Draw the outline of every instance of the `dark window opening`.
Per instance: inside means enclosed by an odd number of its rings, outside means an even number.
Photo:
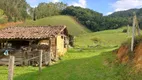
[[[7,42],[12,44],[12,48],[20,49],[22,46],[27,47],[29,46],[29,41],[8,41],[10,42]]]

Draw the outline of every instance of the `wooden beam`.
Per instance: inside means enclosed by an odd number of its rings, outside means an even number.
[[[57,36],[55,40],[55,46],[56,44],[55,49],[55,60],[57,61],[59,57],[58,58],[57,49]]]
[[[43,50],[40,50],[40,54],[39,57],[40,55],[39,60],[39,72],[43,71],[42,70],[42,60]]]
[[[49,51],[47,57],[48,55],[48,65],[51,65],[51,60],[52,48],[52,38],[50,38],[49,41],[49,48],[50,46]]]
[[[14,67],[15,57],[14,56],[10,56],[8,69],[8,80],[13,80],[14,71]]]
[[[47,56],[48,52],[46,50],[44,53],[45,65],[48,65],[48,57]]]

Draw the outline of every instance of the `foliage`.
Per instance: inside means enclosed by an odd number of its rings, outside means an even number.
[[[63,9],[65,9],[67,6],[68,5],[61,2],[57,2],[55,3],[49,2],[51,3],[40,3],[36,9],[35,7],[35,14],[37,19],[43,18],[51,16],[59,15]]]
[[[94,43],[102,42],[101,41],[99,38],[95,37],[91,39]]]
[[[127,29],[123,29],[122,33],[123,31],[123,33],[127,33]]]
[[[103,16],[102,14],[92,10],[88,9],[84,8],[86,9],[79,7],[70,6],[68,7],[62,11],[62,14],[66,15],[70,15],[75,17],[80,23],[84,25],[89,29],[93,31],[98,31],[110,29],[116,29],[120,27],[128,24],[127,19],[120,17],[115,17]]]
[[[141,41],[142,43],[142,36],[136,36],[134,40],[134,47],[137,46]],[[131,38],[128,39],[124,42],[121,44],[124,45],[131,46]]]
[[[7,18],[4,17],[6,16],[0,18],[0,24],[3,24],[7,22],[8,21]]]
[[[80,7],[75,7],[71,6],[69,7],[68,7],[62,11],[62,14],[66,15],[70,15],[75,17],[80,23],[84,25],[89,29],[93,31],[97,31],[101,30],[102,25],[101,27],[100,25],[102,18],[102,14],[99,13],[89,9],[85,9]]]
[[[0,10],[0,16],[1,18],[4,14],[4,12],[1,8]]]
[[[3,10],[1,8],[0,11],[0,24],[6,23],[8,20],[7,21],[7,16],[5,15]]]
[[[128,20],[127,21],[123,23],[126,23],[130,25],[132,25],[133,21],[133,12],[135,12],[138,18],[138,23],[139,21],[140,28],[142,28],[141,24],[142,26],[142,16],[141,18],[142,14],[142,8],[138,9],[132,9],[124,11],[113,12],[115,13],[112,14],[108,16],[112,18],[117,18],[115,17],[120,18]]]
[[[25,20],[28,16],[27,9],[30,7],[25,0],[0,0],[0,9],[2,9],[7,16],[9,21],[10,21]]]

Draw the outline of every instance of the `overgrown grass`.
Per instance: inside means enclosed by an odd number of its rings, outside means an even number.
[[[140,35],[141,36],[136,36],[134,39],[134,47],[140,43],[141,41],[142,43],[142,36]],[[131,45],[131,40],[133,39],[129,38],[127,40],[122,43],[122,45],[132,46]]]
[[[122,33],[123,29],[127,28],[125,27],[122,28],[113,30],[108,30],[97,32],[84,34],[79,36],[75,38],[75,45],[80,47],[93,46],[99,45],[104,46],[120,46],[122,42],[126,41],[130,36],[129,34],[129,37],[127,33],[123,33],[123,31]],[[96,42],[91,39],[93,39],[96,38],[101,41],[97,42]]]
[[[71,34],[75,36],[80,35],[78,34],[83,34],[89,32],[90,32],[87,28],[77,22],[70,16],[53,16],[49,17],[37,20],[36,21],[28,20],[23,24],[22,23],[22,27],[24,24],[24,26],[33,25],[37,26],[52,25],[66,25],[69,32],[69,34]]]

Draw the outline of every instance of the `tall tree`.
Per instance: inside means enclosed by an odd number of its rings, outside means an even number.
[[[63,8],[64,10],[67,6],[68,5],[61,2],[54,3],[50,2],[51,3],[40,3],[36,9],[35,7],[36,13],[36,18],[38,19],[50,16],[58,15],[62,12]]]
[[[8,16],[9,21],[14,20],[14,21],[19,20],[25,20],[28,16],[27,9],[29,6],[25,0],[0,0],[0,9],[4,10],[5,14]]]

